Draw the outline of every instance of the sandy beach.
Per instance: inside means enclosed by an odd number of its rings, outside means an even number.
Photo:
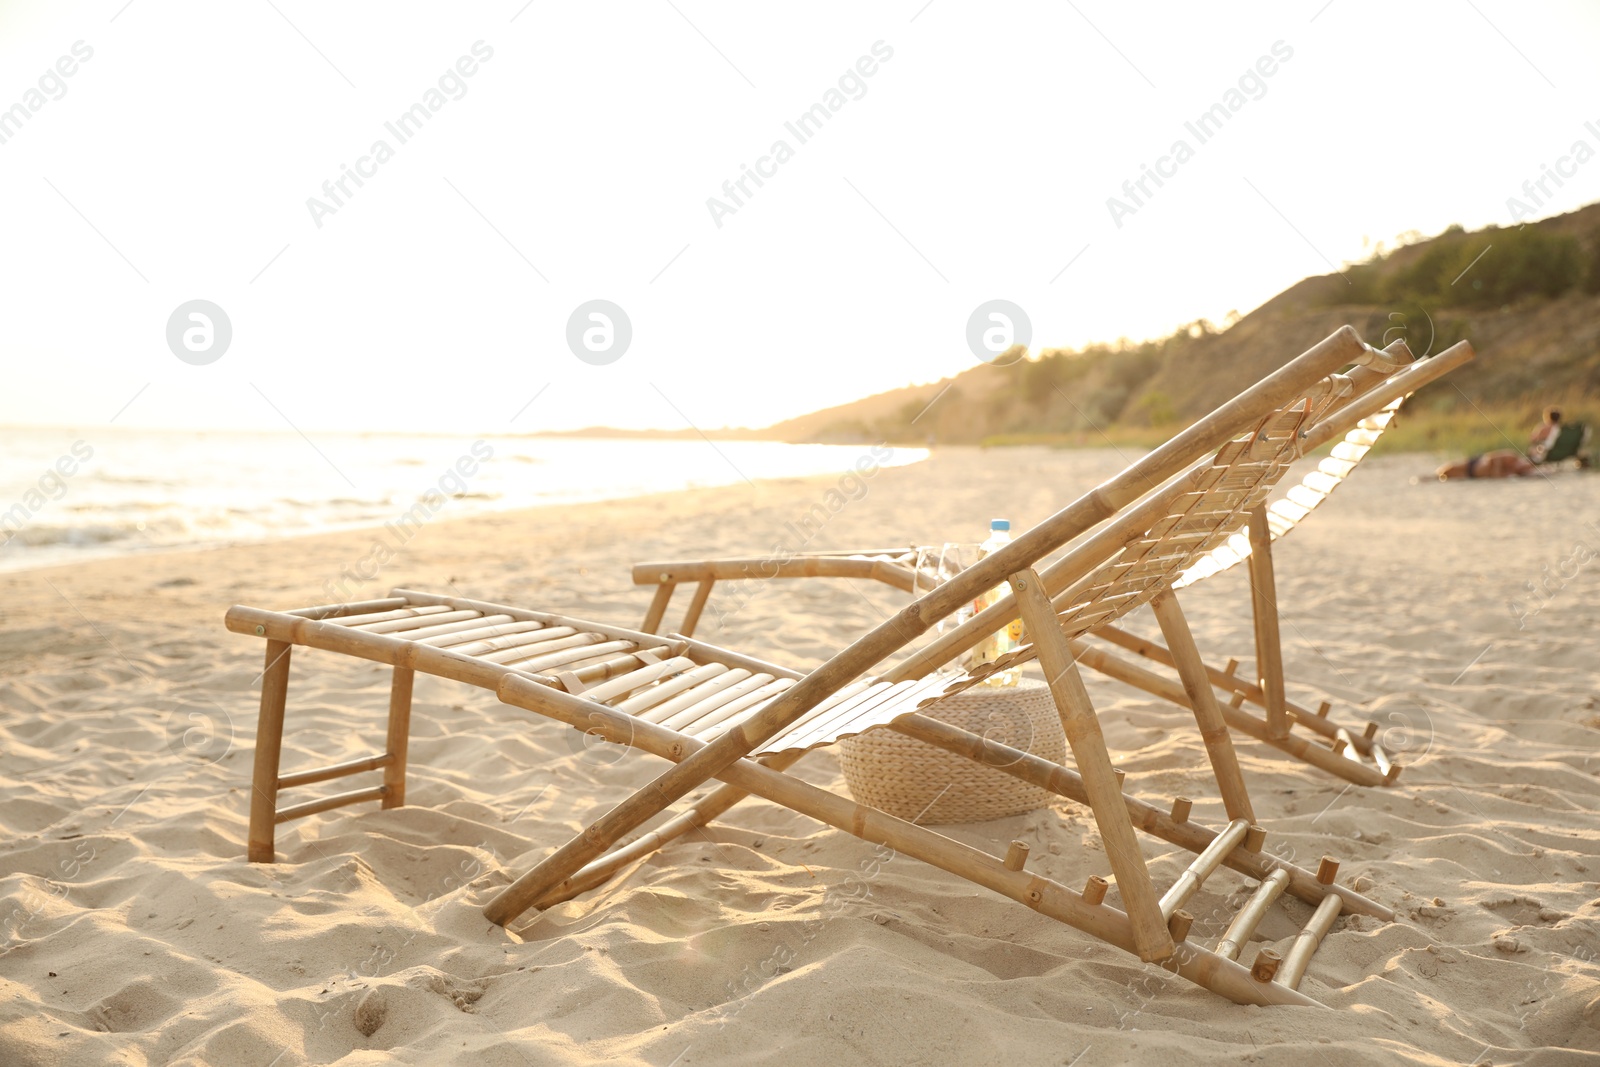
[[[1315,958],[1303,990],[1337,1010],[1241,1008],[971,884],[756,800],[597,890],[506,932],[478,911],[495,889],[661,770],[658,760],[601,746],[462,685],[418,677],[407,808],[351,807],[281,827],[274,866],[243,860],[262,643],[223,630],[232,603],[284,609],[328,601],[326,585],[367,554],[372,533],[356,531],[0,574],[0,1065],[635,1064],[1117,1064],[1121,1063],[1600,1064],[1600,564],[1600,477],[1581,475],[1444,485],[1431,480],[1436,457],[1400,454],[1371,460],[1276,551],[1290,696],[1379,726],[1407,768],[1394,789],[1354,789],[1251,741],[1236,741],[1261,822],[1305,864],[1326,852],[1398,921],[1342,920]],[[793,479],[430,523],[355,596],[405,586],[636,625],[650,597],[628,578],[635,561],[977,539],[995,514],[1025,529],[1126,463],[1115,451],[938,449],[929,461],[879,472],[802,547],[790,525],[839,484],[836,478]],[[800,668],[816,664],[892,611],[903,595],[861,583],[766,583],[709,610],[698,637]],[[381,747],[389,676],[377,664],[297,649],[285,743],[286,771],[363,755]],[[1089,675],[1108,742],[1131,792],[1163,807],[1185,793],[1208,823],[1221,817],[1194,722],[1173,706]],[[1021,838],[1041,870],[1072,885],[1109,869],[1089,812],[1062,801],[1049,810],[941,831],[992,851]],[[1212,661],[1253,659],[1246,576],[1237,568],[1181,595],[1202,649]],[[1211,943],[1243,880],[1223,872],[1195,900],[1195,938]],[[806,780],[843,790],[837,756],[822,750],[797,766]],[[1189,856],[1143,838],[1159,884],[1181,871]],[[1296,930],[1281,912],[1260,933],[1285,942]]]

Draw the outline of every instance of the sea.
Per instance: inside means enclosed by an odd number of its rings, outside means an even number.
[[[0,428],[0,570],[15,570],[118,555],[290,537],[391,522],[422,505],[431,517],[454,518],[492,511],[597,501],[766,479],[845,473],[864,458],[884,468],[925,460],[926,449],[691,439],[612,439],[588,437],[500,437],[477,439],[468,436],[107,429]]]

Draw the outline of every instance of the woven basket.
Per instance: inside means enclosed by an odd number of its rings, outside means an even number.
[[[841,742],[840,761],[851,793],[857,801],[922,825],[976,822],[1009,816],[1048,806],[1054,795],[1002,772],[887,729],[877,729]],[[922,710],[928,716],[1060,764],[1065,758],[1065,741],[1057,711],[1046,685],[1024,679],[1016,687],[998,688],[976,686]]]

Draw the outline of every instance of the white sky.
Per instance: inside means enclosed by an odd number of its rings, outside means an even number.
[[[635,427],[757,425],[972,366],[965,323],[979,302],[1004,297],[1030,313],[1036,348],[1163,334],[1182,322],[1250,309],[1305,275],[1324,272],[1403,231],[1512,222],[1505,201],[1582,139],[1600,149],[1600,5],[1580,2],[1371,2],[978,4],[945,0],[793,6],[655,0],[602,6],[543,0],[443,5],[244,0],[228,4],[109,0],[0,5],[0,110],[17,103],[81,39],[94,54],[0,149],[0,195],[8,209],[0,267],[0,423],[385,430],[506,433],[605,424]],[[233,323],[232,347],[211,365],[185,364],[166,347],[166,321],[179,304],[201,297],[221,305]],[[608,366],[580,362],[565,345],[568,315],[594,297],[618,303],[633,321],[632,347]],[[384,130],[481,39],[494,53],[409,144]],[[784,130],[880,40],[894,53],[808,144]],[[1205,145],[1184,130],[1281,39],[1294,53]],[[1118,229],[1105,202],[1182,136],[1195,155]],[[395,153],[319,230],[305,202],[382,137]],[[795,155],[718,229],[705,202],[782,137]],[[1589,161],[1536,212],[1541,218],[1600,199],[1600,160]]]

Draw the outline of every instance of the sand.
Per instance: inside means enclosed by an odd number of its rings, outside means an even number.
[[[1400,918],[1343,922],[1322,946],[1303,989],[1337,1010],[1241,1008],[1001,898],[768,804],[754,801],[600,890],[548,911],[513,935],[484,921],[477,908],[512,876],[658,771],[656,760],[599,746],[460,685],[419,678],[407,808],[348,808],[280,828],[278,864],[249,866],[243,857],[261,642],[225,632],[221,615],[234,602],[286,608],[327,601],[323,585],[366,554],[372,534],[359,531],[0,574],[0,1064],[651,1064],[1099,1064],[1136,1063],[1475,1064],[1600,1062],[1600,705],[1595,637],[1600,617],[1600,476],[1441,485],[1428,480],[1433,456],[1374,459],[1277,552],[1291,696],[1378,721],[1409,767],[1396,789],[1353,789],[1249,741],[1238,746],[1259,816],[1303,863],[1330,852]],[[836,483],[812,478],[433,523],[364,589],[410,586],[636,624],[649,597],[628,582],[632,562],[799,547],[790,526]],[[978,538],[991,514],[1031,523],[1122,464],[1113,452],[939,450],[928,463],[879,473],[812,538],[810,548]],[[798,666],[813,665],[892,609],[899,595],[853,583],[767,583],[710,610],[700,636]],[[300,649],[291,685],[286,771],[367,753],[380,747],[388,676],[374,665]],[[1194,727],[1175,708],[1091,676],[1108,742],[1132,792],[1163,806],[1178,792],[1196,797],[1196,818],[1219,816]],[[1049,810],[944,831],[987,849],[1024,839],[1039,869],[1070,884],[1109,870],[1087,813],[1064,802]],[[1212,579],[1183,596],[1201,646],[1214,661],[1253,656],[1242,570]],[[1214,942],[1241,881],[1224,871],[1194,901],[1197,939]],[[808,781],[843,789],[836,756],[820,751],[798,765]],[[1159,881],[1173,877],[1187,858],[1145,839]],[[1261,932],[1281,945],[1295,928],[1281,911]],[[1000,463],[1023,475],[1020,492],[994,476]]]

